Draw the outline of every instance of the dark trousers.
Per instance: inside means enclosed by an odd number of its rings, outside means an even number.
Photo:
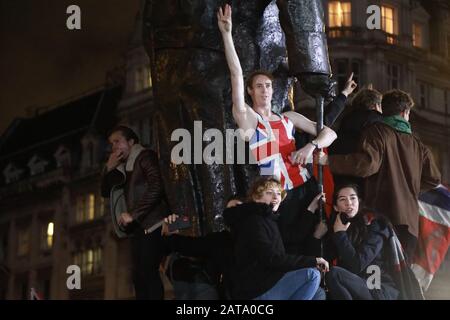
[[[133,279],[136,297],[137,300],[162,300],[164,297],[164,290],[159,271],[159,267],[162,259],[165,253],[165,248],[163,239],[161,235],[161,227],[150,234],[144,234],[143,230],[136,231],[134,235],[131,239],[133,271]]]
[[[332,267],[328,273],[326,273],[326,284],[329,290],[329,294],[332,300],[372,300],[374,299],[370,292],[366,283],[366,280],[351,272],[343,268],[339,267]]]
[[[410,233],[408,231],[408,226],[406,225],[395,225],[394,227],[397,235],[400,241],[408,259],[408,263],[412,263],[417,245],[418,239]]]

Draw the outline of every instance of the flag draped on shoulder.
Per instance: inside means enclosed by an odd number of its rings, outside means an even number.
[[[419,196],[419,233],[418,244],[413,263],[412,268],[423,290],[427,290],[436,272],[445,258],[450,242],[450,191],[445,186],[441,185],[436,188],[424,193]]]

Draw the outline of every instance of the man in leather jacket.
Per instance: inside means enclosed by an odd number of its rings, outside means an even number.
[[[112,147],[112,152],[108,158],[102,179],[101,189],[103,197],[110,197],[111,190],[118,187],[122,188],[125,200],[126,211],[119,214],[117,222],[121,230],[131,236],[133,275],[136,299],[163,299],[164,292],[159,273],[159,266],[164,253],[164,248],[161,233],[161,221],[169,211],[161,179],[157,155],[154,151],[146,149],[139,144],[139,138],[129,127],[119,126],[112,130],[108,139]],[[116,210],[113,200],[111,210]],[[148,231],[154,229],[153,233]]]

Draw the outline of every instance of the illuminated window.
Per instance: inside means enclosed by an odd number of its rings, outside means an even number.
[[[94,249],[89,249],[76,253],[73,258],[74,264],[79,266],[83,275],[91,275],[100,274],[102,271],[102,248],[96,248]]]
[[[412,35],[413,37],[413,46],[415,47],[422,48],[423,46],[422,25],[415,23],[413,25]]]
[[[88,207],[87,212],[88,218],[86,219],[90,220],[93,220],[95,216],[95,198],[94,194],[89,194],[88,197]]]
[[[328,3],[329,28],[340,27],[351,27],[351,2],[332,1]]]
[[[78,196],[77,200],[76,209],[76,222],[80,223],[83,222],[93,220],[96,218],[96,212],[99,210],[95,210],[95,200],[96,198],[94,194],[90,193],[91,194],[82,195]]]
[[[30,251],[30,229],[28,228],[23,228],[25,229],[20,229],[18,232],[18,245],[17,252],[18,256],[23,256],[27,255]]]
[[[43,223],[41,234],[41,249],[44,250],[48,250],[52,248],[53,247],[54,239],[54,224],[53,222],[49,222],[44,224]]]
[[[394,44],[396,40],[396,34],[397,36],[396,27],[396,22],[397,24],[395,13],[396,13],[394,8],[386,6],[382,6],[381,8],[382,22],[382,30],[387,33],[387,42],[390,44]]]

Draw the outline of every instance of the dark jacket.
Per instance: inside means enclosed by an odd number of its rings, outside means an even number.
[[[102,178],[101,189],[103,197],[109,197],[112,187],[120,184],[123,188],[127,207],[127,212],[131,214],[137,226],[145,229],[150,227],[159,222],[169,213],[158,164],[157,154],[151,150],[142,148],[140,145],[134,145],[127,160],[126,164],[109,172],[105,172]]]
[[[282,278],[285,273],[302,268],[316,266],[316,259],[313,257],[286,254],[276,220],[276,215],[272,212],[271,207],[265,204],[250,202],[231,208],[225,209],[224,216],[225,221],[230,228],[233,244],[232,287],[232,298],[237,299],[252,299],[257,297],[269,290]]]
[[[350,228],[347,231],[333,232],[331,226],[325,246],[325,257],[329,262],[337,258],[337,266],[342,267],[366,280],[374,272],[367,269],[374,264],[379,267],[381,272],[381,290],[372,290],[371,292],[375,299],[397,299],[399,294],[392,276],[392,266],[390,265],[389,244],[389,240],[392,236],[392,229],[383,221],[378,219],[374,219],[368,222],[367,229],[367,235],[364,241],[357,246],[353,244],[349,236]],[[334,214],[330,221],[336,220]],[[367,215],[369,221],[371,215]]]
[[[418,236],[419,222],[419,212],[418,199],[419,193],[436,187],[440,182],[440,173],[434,161],[430,150],[415,135],[399,132],[381,121],[369,126],[364,130],[356,153],[345,155],[333,155],[329,157],[329,166],[333,174],[350,175],[364,178],[365,205],[387,216],[394,226],[407,224],[409,233],[416,237]]]
[[[371,124],[382,120],[382,114],[375,110],[358,109],[346,115],[342,120],[340,127],[337,133],[337,139],[329,148],[329,155],[338,154],[347,154],[355,152],[363,130],[367,126]],[[360,188],[362,196],[364,195],[363,182],[362,178],[349,175],[342,175],[334,174],[334,180],[336,185],[347,183],[352,183],[357,184]]]

